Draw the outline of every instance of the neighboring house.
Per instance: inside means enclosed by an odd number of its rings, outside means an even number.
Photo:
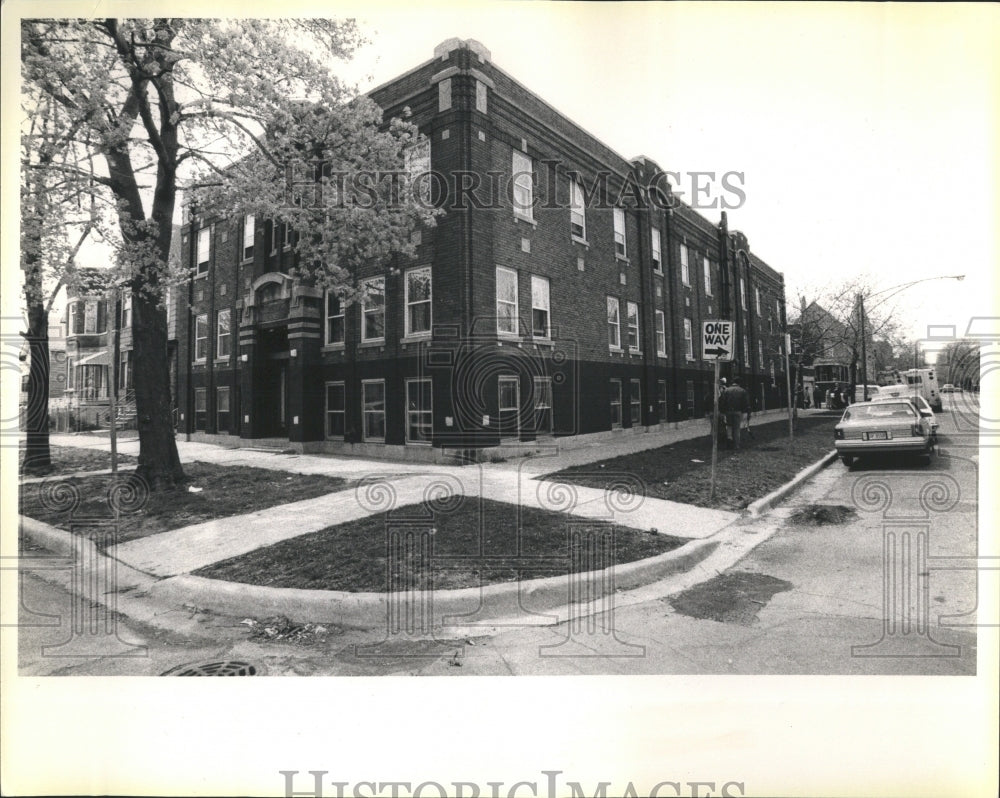
[[[228,436],[303,450],[440,459],[448,449],[475,450],[566,436],[619,434],[702,417],[712,403],[712,364],[701,357],[701,322],[724,317],[736,322],[736,358],[722,373],[742,376],[756,404],[778,405],[786,388],[781,346],[786,328],[784,278],[750,251],[746,236],[710,222],[689,207],[597,207],[580,196],[606,176],[613,197],[629,182],[646,188],[660,168],[646,157],[626,161],[498,68],[479,42],[450,39],[435,49],[434,58],[369,93],[391,119],[406,108],[426,139],[407,154],[414,171],[476,174],[484,183],[499,175],[501,207],[448,209],[435,226],[415,232],[416,258],[368,265],[358,276],[367,288],[367,299],[350,305],[292,278],[294,232],[263,218],[186,218],[180,255],[193,274],[187,292],[174,298],[178,324],[179,429],[213,441]]]
[[[789,325],[789,331],[794,343],[795,360],[799,370],[798,377],[803,386],[818,389],[826,396],[828,391],[839,386],[849,386],[851,382],[852,349],[848,342],[849,335],[847,327],[816,301],[806,304],[805,298],[801,298],[799,315],[795,322]]]

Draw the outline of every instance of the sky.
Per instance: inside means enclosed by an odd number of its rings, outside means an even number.
[[[971,315],[994,314],[998,164],[997,159],[1000,58],[996,46],[1000,15],[996,6],[869,4],[557,4],[522,3],[337,7],[344,15],[354,12],[372,41],[341,74],[367,90],[431,58],[434,46],[448,37],[475,38],[492,51],[493,62],[627,159],[645,154],[669,171],[743,172],[746,202],[728,213],[730,226],[746,233],[753,251],[785,275],[789,305],[803,295],[810,300],[851,279],[865,280],[875,306],[898,285],[935,276],[965,274],[965,281],[929,281],[899,293],[893,301],[905,332],[923,339],[928,325],[954,325],[963,333]],[[718,211],[704,210],[705,217],[717,222]]]

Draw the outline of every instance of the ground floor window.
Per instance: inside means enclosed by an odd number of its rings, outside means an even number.
[[[667,396],[666,381],[661,380],[657,382],[658,395],[657,399],[659,419],[660,422],[667,422]]]
[[[552,379],[548,377],[533,377],[535,424],[535,433],[541,435],[548,435],[552,433],[553,426],[552,413]]]
[[[194,403],[195,429],[202,431],[206,430],[207,410],[207,388],[194,388]]]
[[[621,427],[622,423],[622,387],[620,379],[610,379],[610,411],[611,425],[612,429]]]
[[[216,431],[221,433],[230,431],[230,387],[217,387],[217,399],[216,408],[217,422]]]
[[[375,381],[363,381],[362,386],[363,428],[365,441],[384,442],[386,421],[385,408],[385,383],[381,380]]]
[[[641,384],[639,379],[632,379],[630,386],[630,421],[633,426],[641,424]]]
[[[326,438],[343,438],[345,433],[346,390],[344,382],[332,382],[326,384]]]
[[[431,443],[432,433],[432,382],[430,378],[408,380],[406,384],[407,402],[407,416],[406,437],[407,443]]]

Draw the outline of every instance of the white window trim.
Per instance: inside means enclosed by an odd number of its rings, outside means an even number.
[[[194,242],[196,250],[196,278],[205,277],[208,273],[211,261],[211,226],[198,229]],[[202,261],[202,245],[203,233],[205,244],[205,257]]]
[[[378,384],[382,385],[383,401],[383,410],[370,412],[381,412],[383,419],[383,428],[387,428],[387,416],[385,379],[367,379],[362,381],[361,400],[361,430],[362,440],[366,442],[385,443],[385,437],[384,432],[382,437],[367,437],[366,432],[366,417],[368,413],[365,408],[365,387],[368,385]]]
[[[614,303],[615,313],[615,319],[614,326],[616,343],[607,342],[611,351],[620,352],[622,349],[620,307],[620,302],[617,297],[607,296],[607,328],[610,328],[612,323],[610,317],[611,304]]]
[[[651,227],[651,254],[653,262],[653,270],[661,275],[663,271],[662,245],[662,241],[659,229],[655,227]]]
[[[685,317],[683,321],[686,358],[689,361],[694,361],[693,324],[690,318]]]
[[[328,440],[343,440],[346,434],[346,413],[347,397],[345,381],[342,380],[338,381],[328,381],[324,383],[324,438]],[[344,389],[343,396],[344,398],[343,409],[331,411],[329,405],[329,388],[332,386],[340,386]],[[331,412],[340,413],[344,418],[344,434],[337,436],[333,435],[330,431],[329,419]]]
[[[711,262],[707,257],[703,257],[704,283],[706,296],[711,297],[713,296],[712,288],[711,269]]]
[[[626,315],[627,345],[630,352],[641,353],[641,325],[638,302],[626,301]],[[632,346],[631,342],[633,327],[635,332],[636,347]],[[633,313],[634,309],[635,324],[632,323]]]
[[[526,154],[516,149],[512,149],[512,203],[515,216],[533,222],[534,190],[533,160]],[[518,198],[518,188],[528,191],[528,199],[527,208],[521,207]]]
[[[570,185],[570,207],[571,239],[587,245],[586,206],[584,196],[583,188],[579,181],[575,180],[571,180]],[[573,230],[574,218],[574,214],[578,214],[581,222],[582,234],[578,234]]]
[[[383,318],[382,329],[382,336],[366,337],[367,304],[369,297],[367,290],[363,291],[361,303],[361,339],[362,343],[385,342],[386,320],[386,309],[385,278],[381,276],[364,279],[362,282],[362,286],[381,281],[382,287],[382,297],[381,314]]]
[[[681,279],[684,286],[690,287],[690,255],[689,250],[686,244],[680,244],[680,251]]]
[[[511,338],[518,338],[520,333],[519,322],[519,278],[516,270],[501,266],[497,266],[495,272],[495,290],[496,324],[497,336]],[[499,290],[501,271],[513,275],[514,285],[514,299],[513,303],[506,300],[501,300]],[[501,318],[498,307],[502,303],[506,305],[513,305],[513,331],[501,330],[500,326]]]
[[[219,360],[227,360],[231,358],[233,350],[232,347],[232,318],[231,309],[224,309],[218,311],[216,315],[216,342],[215,357]],[[223,336],[220,321],[224,314],[229,320],[229,328],[226,336],[229,340],[229,352],[226,354],[220,354],[221,350],[221,344]]]
[[[407,270],[404,274],[404,334],[406,338],[411,339],[427,338],[431,336],[433,325],[433,280],[431,266],[422,266]],[[426,300],[420,300],[412,303],[412,305],[427,304],[428,308],[428,329],[415,332],[411,330],[411,320],[410,313],[411,303],[409,295],[409,276],[418,272],[426,272],[431,279],[428,284],[429,294]]]
[[[628,260],[627,233],[627,228],[624,209],[616,207],[613,210],[613,224],[615,255],[617,259],[624,260]],[[621,252],[619,252],[619,242],[621,245]]]
[[[663,357],[667,357],[666,346],[666,337],[665,314],[662,310],[655,310],[656,326],[656,342],[657,356]]]
[[[248,214],[244,216],[242,230],[241,251],[241,263],[247,263],[252,261],[254,256],[254,250],[256,227],[254,214]],[[247,249],[251,249],[248,256]],[[248,246],[247,242],[248,237],[250,242]]]
[[[405,380],[404,389],[404,400],[406,404],[406,413],[404,435],[404,439],[407,445],[418,446],[432,446],[432,440],[423,441],[419,440],[414,440],[410,438],[410,413],[429,413],[431,420],[431,437],[433,440],[433,385],[432,378],[428,377],[422,377],[420,378],[409,378]],[[431,388],[431,406],[424,410],[410,410],[409,405],[409,386],[414,383],[421,383],[423,382],[429,383]]]
[[[346,312],[343,302],[340,303],[340,314],[329,314],[329,304],[330,290],[325,290],[323,300],[323,308],[324,330],[323,334],[324,346],[341,348],[345,346],[346,340]],[[337,318],[344,320],[341,327],[345,340],[335,341],[330,341],[330,320]]]
[[[194,363],[205,363],[207,360],[209,344],[208,343],[210,338],[208,320],[208,314],[198,314],[195,319],[194,332]],[[198,341],[205,341],[204,349],[205,353],[202,357],[198,357]],[[198,326],[200,320],[204,320],[204,325],[205,335],[201,337],[198,336]]]
[[[551,287],[549,278],[539,275],[532,274],[531,277],[531,292],[532,314],[531,327],[532,337],[539,340],[551,340],[552,319],[551,318]],[[535,332],[534,317],[534,310],[545,310],[546,314],[546,329],[544,335],[537,335]],[[535,287],[536,281],[540,284],[544,285],[545,307],[535,306]]]

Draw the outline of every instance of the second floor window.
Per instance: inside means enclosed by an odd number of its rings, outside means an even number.
[[[608,344],[611,349],[619,349],[621,344],[620,335],[620,320],[619,301],[617,298],[608,296],[607,301]]]
[[[405,288],[406,322],[405,335],[413,335],[431,332],[431,298],[432,288],[430,267],[422,267],[406,272]]]
[[[662,271],[662,256],[660,232],[657,228],[651,228],[651,252],[654,271]]]
[[[687,245],[681,244],[680,249],[681,277],[683,285],[690,286],[689,253]]]
[[[345,317],[342,302],[336,294],[328,291],[326,295],[326,320],[325,345],[340,344],[345,343]]]
[[[656,314],[656,344],[657,354],[661,356],[666,356],[665,316],[663,311],[657,309]]]
[[[362,316],[362,341],[383,339],[385,334],[385,277],[377,277],[363,281]]]
[[[570,181],[570,198],[571,232],[572,236],[582,240],[586,240],[586,228],[585,205],[583,188],[577,180]]]
[[[131,327],[132,307],[132,297],[130,293],[127,293],[122,299],[122,303],[121,322],[120,329],[125,329]]]
[[[195,325],[195,361],[203,361],[207,358],[208,342],[208,318],[207,314],[196,316]]]
[[[501,334],[518,335],[518,295],[517,272],[503,267],[496,267],[496,298],[497,332]]]
[[[627,257],[627,250],[625,218],[624,210],[620,208],[613,208],[613,219],[614,230],[615,250],[616,256],[624,258]]]
[[[230,324],[231,316],[231,311],[228,309],[220,311],[217,315],[217,339],[216,358],[228,358],[231,353],[231,328]]]
[[[537,338],[550,338],[550,320],[549,279],[533,274],[531,278],[532,300],[532,335]]]
[[[514,150],[512,157],[513,199],[514,210],[515,214],[530,220],[533,219],[533,181],[532,162],[531,158],[519,151]]]
[[[685,318],[683,326],[684,326],[685,352],[688,359],[694,359],[692,324],[691,319]]]
[[[755,294],[755,307],[757,315],[759,316],[761,315],[761,311],[760,290],[756,286],[754,290]]]
[[[711,263],[707,257],[703,259],[704,283],[706,296],[712,296]]]
[[[627,302],[627,309],[628,337],[628,345],[629,349],[637,351],[640,349],[639,340],[639,315],[638,304],[634,302]]]
[[[254,248],[255,224],[255,218],[253,214],[249,214],[244,217],[243,231],[242,258],[245,260],[253,258]]]

